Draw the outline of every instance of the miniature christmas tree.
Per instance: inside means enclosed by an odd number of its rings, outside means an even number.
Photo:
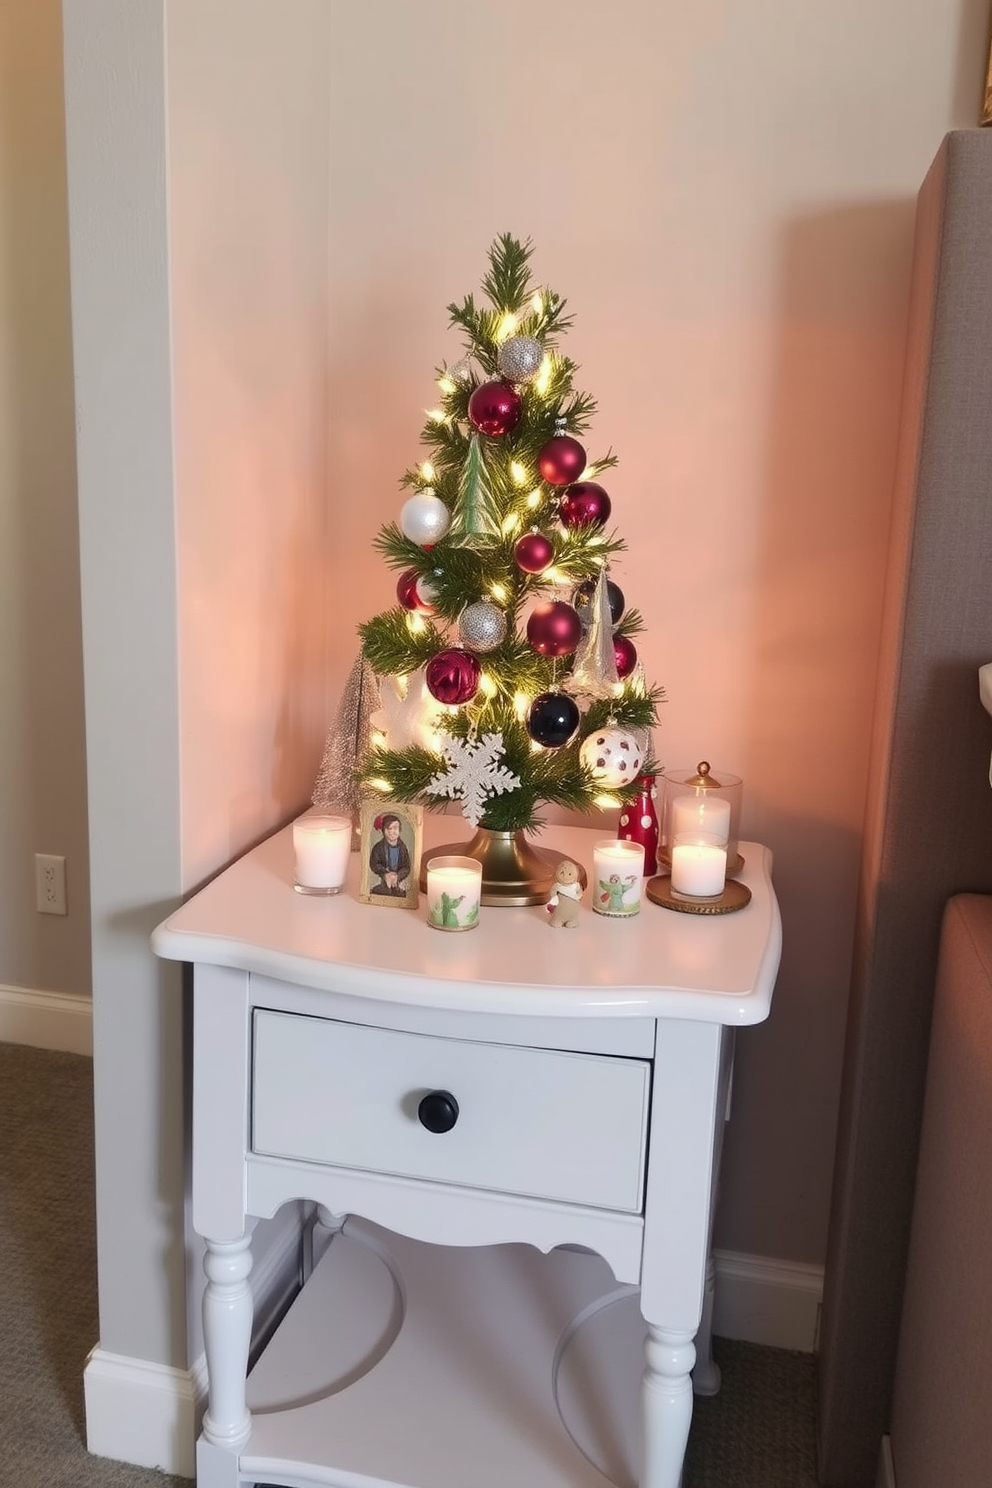
[[[645,683],[632,638],[643,628],[641,618],[609,576],[610,563],[626,545],[607,529],[612,501],[598,478],[617,463],[611,452],[590,461],[580,440],[595,414],[594,400],[573,386],[577,365],[559,350],[559,340],[571,324],[563,298],[530,283],[530,246],[504,234],[492,246],[483,288],[488,304],[480,307],[472,296],[449,307],[450,323],[464,335],[464,355],[436,372],[440,398],[421,435],[428,456],[400,482],[410,492],[396,522],[380,529],[374,547],[398,574],[396,606],[360,625],[363,655],[380,680],[381,706],[359,773],[362,790],[438,808],[457,798],[470,824],[500,833],[539,828],[542,802],[583,812],[619,806],[636,797],[638,773],[654,768],[649,742],[662,692]]]

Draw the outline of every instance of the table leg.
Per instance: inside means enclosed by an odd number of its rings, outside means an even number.
[[[251,1428],[251,1417],[246,1404],[246,1380],[253,1316],[253,1298],[249,1280],[252,1263],[249,1233],[233,1241],[207,1241],[203,1264],[207,1280],[203,1301],[204,1344],[208,1375],[209,1400],[203,1423],[203,1435],[211,1444],[236,1450],[248,1440]]]
[[[646,1367],[642,1378],[641,1399],[642,1458],[643,1466],[640,1488],[679,1488],[684,1457],[691,1423],[693,1400],[691,1373],[695,1359],[694,1335],[649,1324],[645,1348]]]
[[[721,1384],[720,1370],[712,1356],[712,1334],[715,1293],[715,1263],[710,1255],[706,1268],[702,1316],[695,1340],[696,1362],[693,1374],[693,1389],[695,1394],[704,1397],[718,1395]]]

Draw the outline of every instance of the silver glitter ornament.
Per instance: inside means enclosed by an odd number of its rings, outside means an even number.
[[[497,359],[498,369],[503,377],[514,383],[525,383],[531,380],[539,371],[544,355],[543,345],[536,338],[520,335],[516,335],[509,338],[500,348]]]
[[[504,611],[494,604],[484,600],[475,602],[465,607],[458,619],[459,638],[464,645],[474,651],[485,653],[496,649],[505,639],[507,632],[507,620]]]

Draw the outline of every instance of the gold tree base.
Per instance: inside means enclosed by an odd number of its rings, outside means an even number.
[[[536,848],[528,841],[523,830],[499,831],[479,828],[470,841],[438,846],[423,852],[420,869],[420,888],[426,890],[426,866],[429,858],[445,855],[461,855],[480,861],[483,867],[481,902],[483,906],[525,906],[545,903],[550,896],[557,866],[568,856],[552,849]],[[579,864],[581,885],[586,887],[586,874]]]

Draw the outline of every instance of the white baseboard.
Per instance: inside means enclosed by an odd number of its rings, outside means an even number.
[[[882,1437],[876,1488],[896,1488],[896,1481],[891,1449],[891,1439],[887,1434]]]
[[[84,1370],[87,1448],[92,1454],[189,1478],[195,1477],[195,1445],[206,1382],[201,1369],[181,1370],[126,1356],[111,1354],[97,1347],[92,1350]]]
[[[0,985],[0,1042],[23,1044],[43,1049],[69,1052],[92,1056],[92,1003],[88,997],[63,995],[44,991]]]
[[[716,1279],[713,1332],[719,1336],[771,1346],[809,1352],[815,1351],[823,1282],[823,1268],[818,1266],[718,1250],[714,1254]]]

